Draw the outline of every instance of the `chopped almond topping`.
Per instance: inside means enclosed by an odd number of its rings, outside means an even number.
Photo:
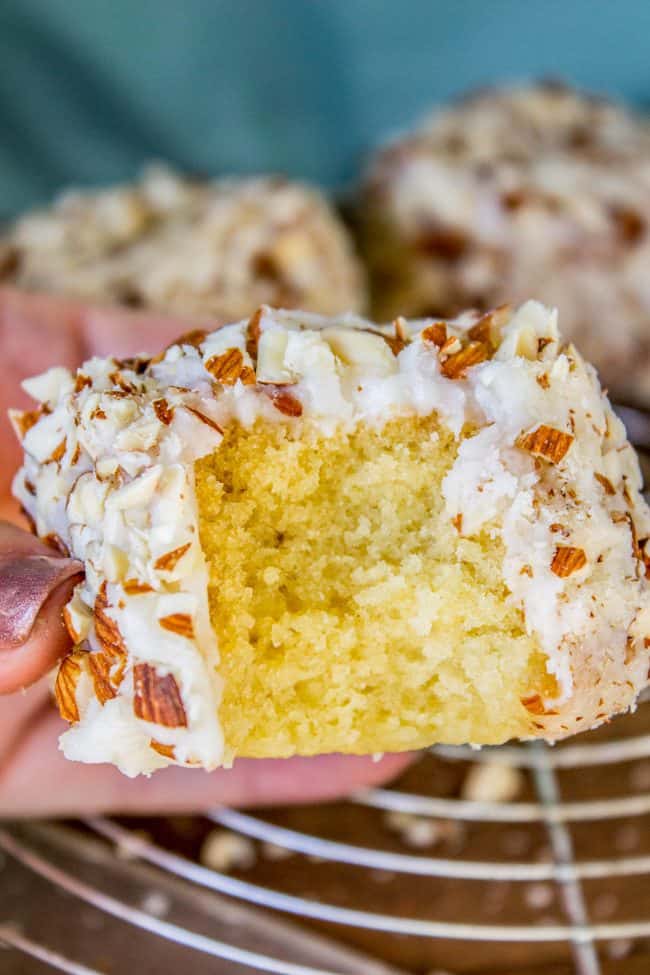
[[[441,371],[443,375],[450,379],[454,379],[463,378],[468,369],[488,359],[490,354],[490,347],[484,342],[470,342],[467,346],[444,361],[441,366]]]
[[[205,367],[217,381],[225,385],[234,385],[242,376],[245,370],[248,370],[247,375],[247,379],[250,372],[254,374],[252,369],[244,364],[243,353],[239,348],[231,348],[221,354],[210,357],[205,364]]]
[[[201,422],[205,424],[221,434],[223,434],[223,430],[216,422],[196,408],[185,405],[184,408],[196,417]]]
[[[200,347],[207,337],[207,331],[202,329],[192,329],[178,337],[168,348],[178,345],[188,345],[194,348]]]
[[[36,494],[36,488],[34,484],[29,480],[26,477],[24,481],[24,486],[28,493],[35,497]]]
[[[58,534],[54,533],[49,533],[41,538],[48,546],[56,551],[61,555],[65,557],[70,557],[70,551],[68,547]]]
[[[101,647],[108,656],[114,658],[126,658],[127,650],[117,624],[107,613],[109,606],[106,581],[104,581],[96,598],[93,610],[93,616],[96,635]]]
[[[69,464],[73,467],[77,464],[80,458],[81,454],[81,445],[77,442],[72,456]]]
[[[89,418],[93,420],[98,419],[104,420],[108,418],[107,417],[105,411],[99,407],[96,407],[92,412]]]
[[[549,337],[539,337],[537,344],[537,351],[539,356],[548,344],[552,343],[553,339]]]
[[[135,579],[127,579],[122,583],[122,587],[125,593],[130,596],[148,593],[154,591],[152,587],[148,584]]]
[[[9,416],[12,426],[17,437],[22,440],[31,427],[35,425],[40,419],[44,412],[42,408],[38,408],[33,410],[21,411],[13,409],[9,410]]]
[[[119,680],[115,686],[111,677],[111,671],[116,661],[103,652],[92,652],[87,655],[87,659],[91,677],[93,682],[94,692],[97,699],[102,705],[116,696],[118,687],[123,677],[122,673]]]
[[[92,381],[90,377],[80,372],[78,372],[75,379],[74,390],[77,393],[82,391],[85,387],[89,387],[92,385]]]
[[[504,304],[487,312],[480,317],[474,326],[468,330],[468,336],[471,340],[483,342],[489,344],[494,350],[498,345],[498,332],[508,321],[511,316],[511,305]]]
[[[547,373],[542,373],[535,378],[540,387],[547,390],[550,386],[550,381]]]
[[[81,636],[75,629],[72,619],[69,607],[67,605],[63,607],[62,616],[64,624],[72,642],[76,644],[80,642]]]
[[[173,419],[174,411],[173,407],[170,406],[167,400],[163,397],[155,400],[152,402],[152,406],[158,419],[162,424],[167,426],[171,424]]]
[[[462,344],[460,338],[454,335],[450,335],[440,348],[439,355],[442,357],[447,357],[452,354],[458,352],[462,349]]]
[[[172,571],[183,556],[190,548],[191,541],[183,545],[160,556],[154,564],[154,569],[162,571]]]
[[[533,570],[530,564],[525,564],[520,570],[520,575],[526,575],[532,578],[533,576]]]
[[[443,322],[438,322],[426,327],[421,334],[422,341],[433,344],[439,348],[443,346],[447,340],[447,325]]]
[[[542,696],[538,693],[533,693],[520,698],[521,703],[531,714],[542,715],[546,713]]]
[[[133,673],[134,689],[133,707],[135,715],[140,719],[167,727],[187,727],[187,719],[179,688],[174,676],[170,674],[163,676],[159,675],[154,667],[146,663],[135,664]]]
[[[302,403],[294,396],[285,389],[269,385],[264,387],[263,391],[271,400],[275,408],[285,415],[292,417],[301,417],[303,410]]]
[[[629,664],[636,658],[637,648],[634,639],[629,634],[626,640],[626,644],[624,661],[625,665]]]
[[[150,747],[156,752],[161,755],[172,760],[175,760],[175,751],[174,746],[164,744],[153,739],[151,739],[149,743]]]
[[[77,651],[64,658],[59,667],[54,688],[55,699],[62,718],[71,723],[79,722],[80,718],[76,697],[76,687],[81,674],[81,661],[85,656],[84,652]]]
[[[616,491],[610,480],[605,476],[597,472],[595,472],[594,476],[601,485],[607,495],[612,496],[616,494]]]
[[[246,349],[251,359],[255,362],[257,361],[257,352],[261,329],[260,325],[263,312],[263,308],[259,307],[250,319],[247,326]]]
[[[65,436],[63,439],[52,452],[48,460],[54,462],[60,462],[64,455],[66,451],[67,445],[67,439]]]
[[[119,370],[110,373],[109,378],[114,385],[118,386],[123,393],[132,394],[137,391],[135,386],[126,380],[124,378]]]
[[[552,463],[559,463],[564,457],[574,441],[573,435],[543,424],[534,430],[517,438],[515,445],[535,456],[542,457]]]
[[[586,554],[583,549],[570,546],[557,546],[551,564],[551,571],[559,577],[564,578],[583,568],[587,562]]]
[[[175,613],[158,619],[159,625],[164,629],[188,639],[194,639],[193,619],[188,613]]]
[[[452,519],[452,523],[456,529],[459,534],[462,534],[463,517],[462,513],[457,513]]]

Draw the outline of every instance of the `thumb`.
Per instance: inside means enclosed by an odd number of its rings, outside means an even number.
[[[0,521],[0,694],[6,694],[31,684],[48,672],[60,657],[69,649],[70,639],[63,623],[62,612],[75,584],[84,576],[81,562],[57,554],[42,542],[21,529]]]

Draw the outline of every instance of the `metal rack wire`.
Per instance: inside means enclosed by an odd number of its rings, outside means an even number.
[[[259,843],[354,870],[453,881],[469,885],[479,881],[498,884],[550,883],[559,893],[564,915],[563,923],[494,923],[379,912],[282,890],[280,861],[276,884],[264,885],[209,868],[165,847],[116,820],[95,816],[76,829],[25,823],[0,828],[0,850],[61,895],[155,941],[187,950],[194,959],[220,959],[219,972],[272,972],[281,975],[367,975],[396,975],[398,970],[332,941],[331,930],[360,929],[420,939],[449,939],[467,943],[563,943],[569,946],[576,975],[602,975],[600,941],[650,939],[650,912],[608,921],[592,918],[584,887],[591,881],[650,876],[650,854],[619,854],[611,843],[605,855],[594,858],[575,856],[573,827],[591,823],[608,824],[650,816],[650,791],[564,801],[560,776],[575,770],[600,770],[650,758],[650,736],[645,719],[636,734],[551,748],[539,743],[493,749],[438,748],[431,751],[444,763],[487,761],[526,771],[533,786],[533,795],[525,801],[476,801],[378,788],[353,797],[350,806],[373,814],[391,812],[466,823],[535,826],[545,830],[551,854],[547,859],[502,860],[428,855],[342,841],[275,823],[265,816],[228,809],[215,810],[209,817],[214,824]],[[0,944],[53,970],[79,975],[104,971],[72,959],[12,926],[0,923]],[[174,902],[171,918],[158,916],[138,898],[145,888]],[[297,919],[328,926],[329,940],[294,923]],[[208,897],[192,915],[184,910],[192,897]],[[648,703],[641,704],[638,717],[647,713]],[[204,971],[193,961],[191,972]]]

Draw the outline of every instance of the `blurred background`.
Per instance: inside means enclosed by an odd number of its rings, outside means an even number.
[[[0,215],[8,216],[46,199],[64,185],[98,184],[132,178],[143,161],[162,157],[186,170],[213,175],[273,171],[339,188],[356,176],[362,154],[392,132],[412,123],[435,103],[486,83],[552,75],[644,106],[650,98],[650,5],[643,0],[542,0],[536,4],[510,0],[328,0],[324,3],[289,0],[138,0],[2,0],[0,18]]]

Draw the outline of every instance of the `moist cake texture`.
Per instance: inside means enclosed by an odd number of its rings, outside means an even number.
[[[589,365],[558,336],[556,313],[532,301],[513,312],[506,306],[485,314],[466,313],[452,322],[397,319],[387,327],[350,316],[328,318],[262,307],[250,319],[209,332],[190,333],[153,360],[91,359],[75,373],[57,368],[25,384],[40,406],[12,417],[26,454],[14,488],[39,534],[83,560],[87,573],[64,613],[76,648],[60,665],[55,687],[60,711],[72,726],[62,737],[63,751],[72,760],[113,762],[130,776],[175,763],[214,767],[238,757],[411,749],[436,742],[497,743],[513,737],[555,739],[588,728],[633,705],[648,676],[650,623],[645,549],[650,527],[637,460]]]
[[[554,84],[485,90],[435,114],[375,154],[365,176],[359,213],[362,247],[369,266],[374,316],[384,319],[396,314],[450,316],[467,307],[488,308],[507,300],[517,302],[533,296],[561,309],[563,332],[598,369],[603,381],[621,400],[646,402],[650,396],[650,298],[646,271],[650,257],[650,129],[645,121],[613,103]]]
[[[67,191],[51,207],[20,217],[0,241],[0,278],[24,289],[66,295],[90,301],[116,303],[195,318],[232,321],[250,314],[262,303],[305,308],[329,315],[348,310],[363,311],[366,303],[364,277],[343,224],[321,194],[312,188],[277,178],[226,179],[214,182],[191,180],[159,164],[146,169],[138,183],[92,191]]]

